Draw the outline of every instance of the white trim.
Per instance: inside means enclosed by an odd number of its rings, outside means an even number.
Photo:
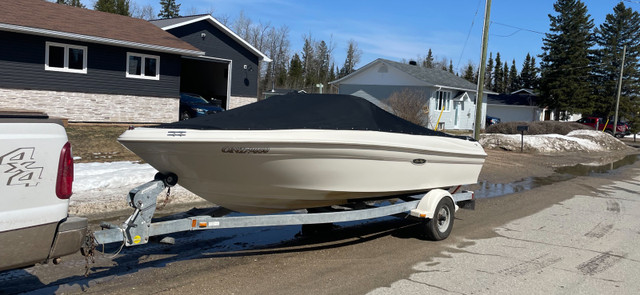
[[[87,46],[83,46],[68,44],[46,41],[45,44],[45,60],[44,69],[48,71],[54,71],[63,72],[74,73],[87,74],[87,59],[88,51]],[[64,50],[64,56],[63,67],[55,67],[49,66],[50,61],[49,58],[49,50],[51,46],[58,47],[62,47]],[[79,49],[83,51],[83,69],[69,69],[69,57],[68,50],[70,49]]]
[[[0,23],[0,30],[36,35],[51,37],[62,38],[72,40],[118,46],[144,50],[148,50],[160,52],[193,56],[198,56],[206,54],[201,51],[175,48],[164,46],[147,44],[135,42],[119,40],[93,36],[71,33],[42,29]]]
[[[440,89],[433,92],[432,92],[434,96],[435,102],[435,111],[438,112],[442,111],[445,112],[450,112],[452,108],[451,105],[453,101],[452,94],[454,94],[450,91]],[[443,93],[447,93],[446,98],[443,98],[443,109],[438,108],[439,99],[438,94],[439,92],[445,94]]]
[[[198,22],[204,20],[208,21],[238,42],[244,47],[251,51],[259,57],[261,61],[272,62],[272,60],[263,53],[254,47],[245,40],[239,36],[234,32],[224,25],[210,15],[206,15],[201,17],[182,22],[167,26],[161,28],[166,31],[175,28]]]
[[[142,79],[153,80],[160,80],[160,57],[155,55],[142,54],[131,52],[127,52],[126,58],[126,62],[125,77],[130,78]],[[131,56],[137,57],[141,57],[141,74],[139,75],[129,73],[129,62]],[[156,59],[156,76],[149,76],[145,75],[145,59]]]
[[[232,62],[232,60],[228,59],[220,58],[216,57],[206,56],[202,55],[204,56],[191,57],[187,56],[183,57],[184,58],[195,60],[204,59],[210,59],[214,61],[226,62],[227,63]]]
[[[232,78],[232,65],[233,61],[230,61],[228,65],[227,80],[227,94],[226,105],[225,110],[228,110],[231,98],[231,93],[232,81],[231,76]]]

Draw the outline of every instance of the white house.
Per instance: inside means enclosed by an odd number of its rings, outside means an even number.
[[[414,62],[405,64],[384,59],[377,59],[354,72],[340,79],[330,82],[333,86],[338,88],[338,93],[358,96],[366,99],[379,106],[385,105],[392,94],[406,89],[422,91],[429,98],[427,105],[429,112],[427,127],[432,128],[438,126],[438,130],[472,130],[475,122],[476,102],[476,85],[445,70],[420,67]],[[482,127],[484,128],[486,109],[486,92],[483,96],[482,113]]]

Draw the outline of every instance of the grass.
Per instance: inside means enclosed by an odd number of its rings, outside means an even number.
[[[141,159],[117,142],[117,138],[128,129],[128,126],[112,125],[97,125],[75,124],[70,124],[66,129],[73,151],[73,157],[81,157],[75,161],[76,163],[91,162],[133,161],[140,161]]]

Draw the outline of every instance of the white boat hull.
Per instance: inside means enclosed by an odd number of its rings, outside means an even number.
[[[259,130],[255,131],[162,129],[156,128],[138,128],[125,132],[118,140],[160,172],[177,174],[180,185],[209,201],[235,211],[260,214],[344,204],[353,199],[378,197],[425,191],[429,189],[476,183],[486,155],[479,143],[452,137],[412,135],[372,131],[316,130]]]

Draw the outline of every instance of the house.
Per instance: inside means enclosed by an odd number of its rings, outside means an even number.
[[[197,93],[209,98],[220,99],[226,109],[257,101],[260,61],[271,61],[263,54],[210,16],[204,15],[151,22],[124,16],[57,4],[41,0],[17,0],[4,3],[0,16],[0,108],[23,109],[47,112],[50,116],[66,118],[73,122],[148,123],[172,122],[178,120],[179,92]]]
[[[338,88],[338,93],[355,95],[364,98],[377,105],[388,108],[388,101],[390,96],[405,89],[419,91],[425,94],[428,100],[425,110],[428,109],[428,121],[424,124],[430,128],[438,127],[438,130],[450,129],[455,130],[472,130],[475,122],[476,102],[476,85],[449,72],[439,69],[421,67],[414,62],[405,64],[384,59],[377,59],[343,78],[330,82],[333,86]],[[486,94],[485,92],[482,107],[482,124],[484,128],[486,108]]]
[[[227,109],[258,101],[258,85],[261,62],[272,62],[268,57],[232,31],[210,15],[196,15],[192,16],[151,21],[151,23],[206,53],[199,57],[186,56],[182,58],[180,91],[200,94],[204,97],[221,100],[223,106]]]
[[[487,98],[487,115],[500,118],[502,123],[503,122],[528,121],[526,122],[540,121],[544,120],[545,109],[539,107],[537,103],[538,98],[532,89],[521,89],[508,94],[490,94]]]
[[[40,0],[17,0],[4,2],[0,15],[0,108],[16,108],[43,111],[54,117],[60,117],[79,122],[169,122],[177,120],[179,103],[181,57],[197,57],[205,54],[201,50],[181,40],[146,21],[129,17],[57,4]]]

